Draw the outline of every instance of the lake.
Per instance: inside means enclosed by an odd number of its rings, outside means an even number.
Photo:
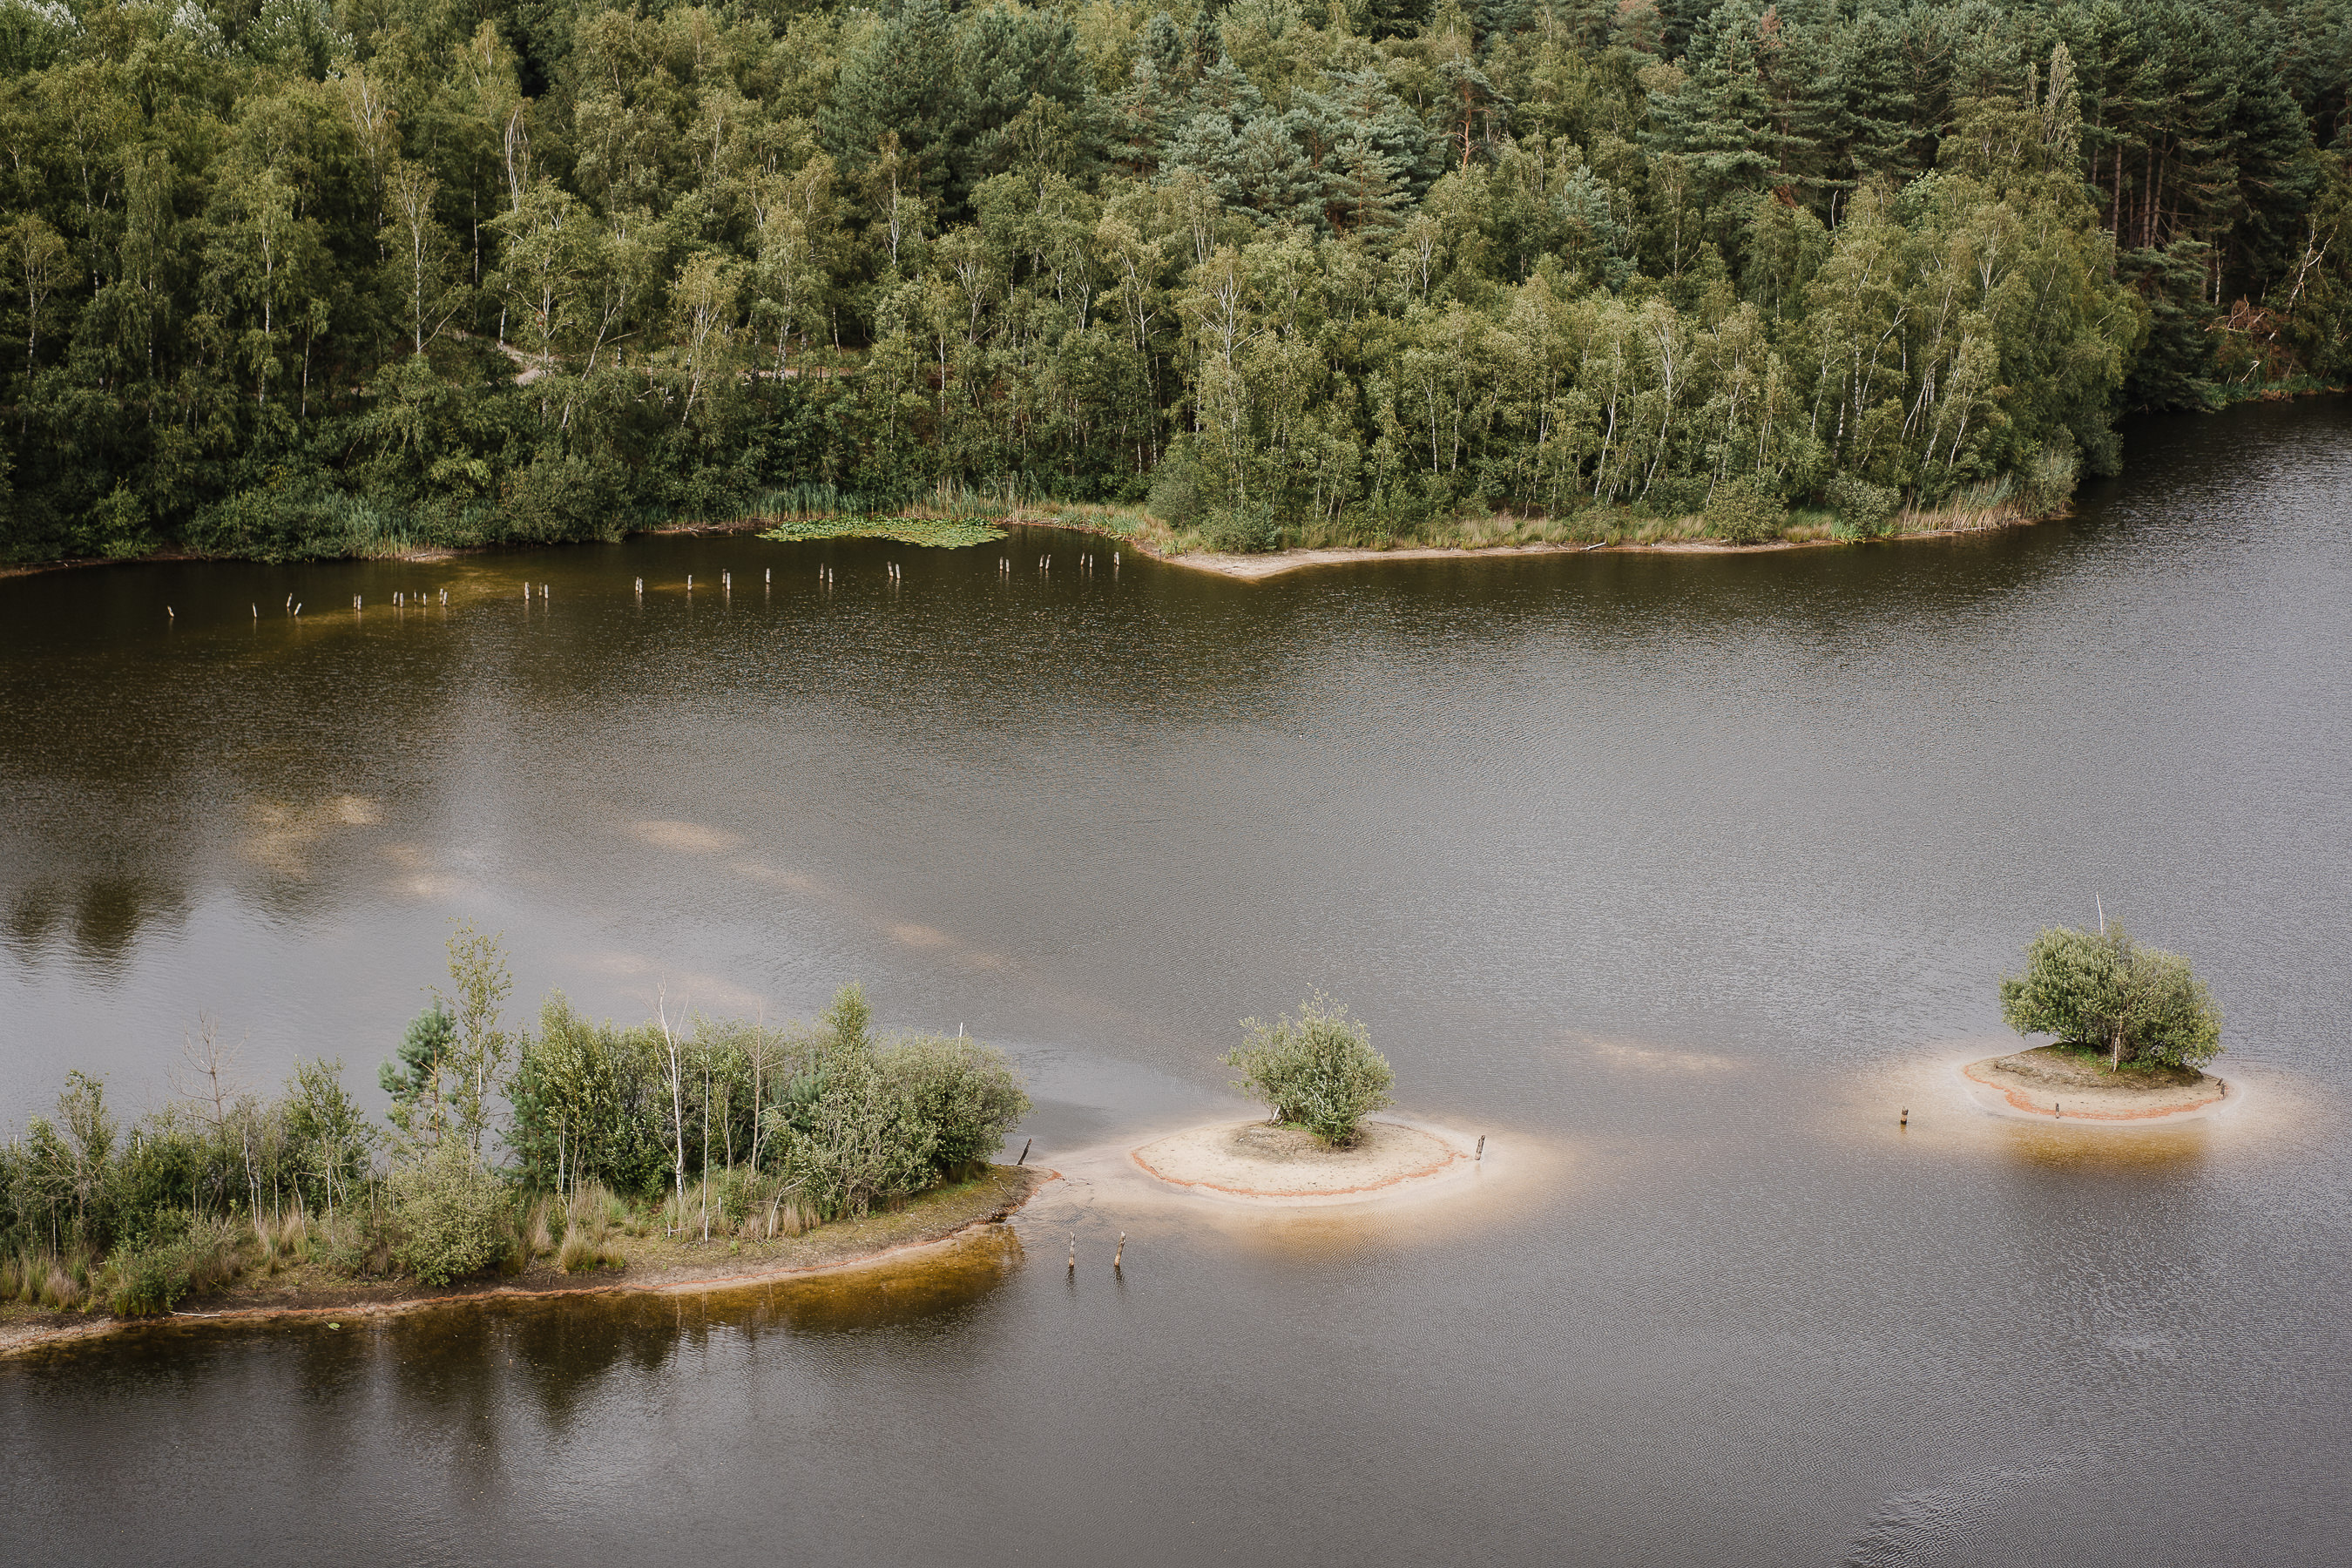
[[[1002,1233],[868,1275],[689,1298],[479,1307],[339,1330],[170,1327],[0,1370],[0,1534],[15,1562],[757,1562],[2267,1563],[2338,1559],[2352,1529],[2352,1170],[2344,1024],[2352,1008],[2352,405],[2327,401],[2136,425],[2126,479],[2086,490],[2076,518],[1983,538],[1719,556],[1606,552],[1326,568],[1243,584],[1048,530],[965,551],[683,535],[426,563],[142,563],[0,580],[0,1125],[16,1129],[80,1066],[131,1111],[155,1105],[202,1015],[260,1086],[323,1054],[364,1094],[440,968],[453,915],[506,933],[520,1019],[549,991],[627,1022],[668,1006],[793,1017],[860,978],[883,1026],[971,1031],[1014,1055],[1035,1095],[1035,1163],[1244,1111],[1216,1056],[1318,987],[1368,1020],[1409,1112],[1490,1138],[1489,1181],[1442,1204],[1254,1215],[1061,1183]],[[1966,1101],[1952,1066],[2005,1047],[1995,987],[2039,927],[2100,912],[2196,961],[2222,1005],[2236,1108],[2209,1123],[2124,1132],[1996,1121]]]

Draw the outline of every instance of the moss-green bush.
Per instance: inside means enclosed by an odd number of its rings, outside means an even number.
[[[507,1249],[509,1205],[507,1192],[461,1140],[450,1137],[424,1152],[418,1159],[394,1171],[390,1184],[394,1211],[401,1233],[392,1250],[395,1263],[425,1283],[436,1286],[488,1269]]]
[[[1283,1017],[1272,1026],[1244,1019],[1249,1042],[1221,1058],[1243,1075],[1236,1086],[1267,1104],[1276,1121],[1306,1128],[1328,1145],[1340,1146],[1354,1142],[1363,1117],[1391,1103],[1393,1071],[1383,1058],[1370,1047],[1367,1027],[1319,995],[1301,1005],[1297,1018]]]
[[[1733,479],[1717,485],[1706,503],[1702,518],[1708,534],[1727,543],[1747,545],[1765,542],[1780,538],[1789,523],[1786,507],[1762,489],[1751,479]]]

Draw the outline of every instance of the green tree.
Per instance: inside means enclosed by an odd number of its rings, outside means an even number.
[[[2119,923],[2096,931],[2048,928],[2029,946],[2024,973],[2003,978],[2000,990],[2004,1021],[2021,1034],[2051,1033],[2062,1041],[2107,1051],[2111,1068],[2147,1065],[2196,1068],[2221,1053],[2221,1013],[2184,958],[2135,944]]]

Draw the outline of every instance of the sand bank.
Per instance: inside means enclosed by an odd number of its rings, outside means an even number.
[[[1373,1201],[1467,1175],[1475,1169],[1476,1141],[1438,1128],[1383,1119],[1367,1121],[1356,1143],[1348,1149],[1331,1150],[1300,1129],[1271,1126],[1262,1120],[1207,1125],[1172,1134],[1132,1151],[1132,1163],[1161,1183],[1206,1197],[1241,1203],[1297,1205]]]
[[[2208,1115],[2234,1098],[2229,1085],[2217,1077],[2187,1069],[2111,1073],[2102,1065],[2052,1047],[1970,1062],[1960,1070],[1974,1089],[1978,1102],[2004,1114],[2096,1125],[2142,1125]]]

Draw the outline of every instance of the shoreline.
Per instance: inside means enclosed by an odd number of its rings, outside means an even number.
[[[1255,582],[1318,566],[1425,560],[1501,558],[1593,553],[1623,554],[1749,555],[1827,547],[1883,545],[1987,535],[2071,515],[2071,506],[2039,516],[2011,516],[1858,539],[1820,537],[1736,544],[1701,536],[1638,541],[1552,542],[1483,544],[1400,544],[1392,546],[1303,546],[1247,555],[1163,550],[1146,539],[1096,524],[1086,517],[1014,510],[990,521],[1002,528],[1050,527],[1108,540],[1158,563],[1244,582]],[[540,543],[517,542],[427,547],[380,555],[322,556],[273,563],[245,556],[208,556],[174,549],[123,558],[79,557],[42,563],[0,565],[0,580],[103,566],[237,562],[289,568],[364,563],[425,564],[510,550],[546,550],[613,541],[576,540]],[[629,531],[620,538],[755,534],[776,524],[773,517],[749,517],[719,522],[673,522]]]
[[[373,1287],[355,1282],[348,1288],[350,1300],[230,1305],[251,1291],[242,1284],[209,1300],[226,1304],[218,1310],[175,1310],[157,1316],[124,1318],[111,1314],[43,1314],[40,1320],[16,1324],[0,1322],[0,1363],[47,1350],[163,1325],[198,1321],[254,1325],[322,1318],[373,1320],[400,1317],[441,1307],[524,1300],[627,1295],[676,1295],[748,1287],[851,1271],[947,1245],[964,1235],[1005,1222],[1061,1176],[1047,1166],[999,1166],[995,1172],[1021,1173],[991,1197],[986,1213],[969,1213],[866,1250],[810,1261],[761,1259],[730,1272],[675,1266],[633,1279],[591,1271],[556,1279],[578,1283],[506,1283],[494,1280],[442,1289],[433,1293],[374,1297],[365,1294]]]

